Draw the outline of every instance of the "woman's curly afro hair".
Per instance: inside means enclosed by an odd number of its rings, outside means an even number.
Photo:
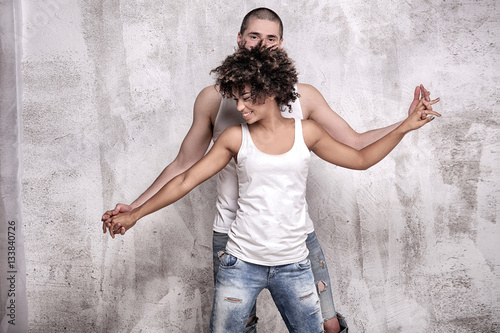
[[[298,80],[297,72],[292,61],[284,50],[276,48],[266,48],[259,45],[250,49],[240,48],[233,54],[227,57],[221,65],[210,72],[216,74],[216,84],[224,97],[231,98],[235,96],[235,92],[242,94],[246,85],[250,86],[251,99],[253,103],[260,104],[264,103],[266,98],[274,96],[277,103],[281,106],[286,106],[290,110],[290,104],[294,102],[299,96],[294,87]]]

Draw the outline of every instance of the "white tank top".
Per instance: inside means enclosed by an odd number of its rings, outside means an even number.
[[[295,119],[295,133],[293,147],[284,154],[272,155],[261,152],[253,142],[247,124],[242,124],[242,143],[238,154],[236,168],[239,179],[239,191],[238,208],[235,221],[231,225],[226,251],[232,255],[247,262],[267,266],[275,266],[288,264],[301,261],[307,257],[308,253],[305,241],[307,237],[306,216],[307,210],[305,196],[309,162],[311,154],[303,139],[302,126],[302,120]]]
[[[234,160],[231,160],[227,166],[217,174],[217,191],[216,214],[213,225],[213,230],[217,232],[228,233],[231,225],[235,219],[238,206],[237,202],[238,198],[238,179],[236,173]],[[212,138],[214,142],[225,129],[231,126],[246,123],[240,112],[237,111],[235,99],[222,98],[221,103],[215,121]],[[291,106],[291,112],[287,109],[282,111],[283,117],[288,118],[303,119],[302,109],[298,98]],[[307,221],[308,233],[314,232],[314,227],[312,221],[307,213]]]

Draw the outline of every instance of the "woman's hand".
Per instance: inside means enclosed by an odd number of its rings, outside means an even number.
[[[139,218],[135,218],[134,210],[130,212],[120,213],[111,217],[108,221],[109,221],[110,225],[108,230],[112,238],[114,238],[116,234],[123,234],[129,229],[133,227]]]
[[[120,213],[130,212],[133,209],[131,205],[124,204],[120,203],[118,203],[115,208],[114,210],[110,210],[105,212],[101,218],[103,231],[105,233],[111,226],[111,218],[116,215]],[[126,230],[124,228],[122,229],[113,230],[114,234],[119,234],[124,235]]]
[[[415,109],[408,117],[399,127],[406,133],[419,128],[431,121],[437,116],[440,117],[441,115],[432,109],[432,105],[440,101],[439,99],[427,101],[428,95],[426,99],[426,97],[420,99]]]

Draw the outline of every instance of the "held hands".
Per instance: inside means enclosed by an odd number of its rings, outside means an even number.
[[[413,130],[415,130],[423,126],[427,123],[433,120],[436,116],[441,117],[441,115],[432,109],[432,105],[438,102],[439,98],[431,101],[429,97],[429,93],[421,86],[420,86],[424,91],[423,97],[419,100],[413,110],[408,117],[400,126],[404,133],[407,133]],[[417,96],[417,89],[420,87],[417,87],[415,91],[415,96]]]
[[[111,236],[113,239],[115,234],[119,234],[124,235],[127,229],[119,224],[114,224],[111,230],[112,225],[113,217],[121,213],[126,213],[132,211],[133,207],[129,205],[118,203],[114,210],[106,211],[101,218],[103,231],[105,234],[108,228]]]
[[[438,98],[434,100],[430,100],[430,92],[426,90],[424,86],[421,84],[415,88],[414,95],[414,99],[409,108],[408,114],[409,116],[415,111],[421,100],[425,100],[427,102],[431,105],[435,104],[435,103],[439,102],[440,99]],[[423,121],[427,117],[424,112],[421,112],[421,118]]]
[[[125,234],[126,231],[135,225],[138,219],[134,216],[134,211],[129,212],[119,213],[113,216],[108,219],[109,223],[109,232],[111,237],[114,238],[116,234]]]

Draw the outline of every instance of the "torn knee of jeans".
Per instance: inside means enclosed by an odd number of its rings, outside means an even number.
[[[324,269],[325,267],[325,262],[320,258],[322,257],[318,256],[318,261],[322,268]]]
[[[320,293],[326,290],[327,288],[327,284],[323,281],[319,281],[318,283],[317,281],[318,292]]]
[[[237,303],[241,303],[242,301],[241,299],[229,297],[226,297],[225,300],[231,302]]]

